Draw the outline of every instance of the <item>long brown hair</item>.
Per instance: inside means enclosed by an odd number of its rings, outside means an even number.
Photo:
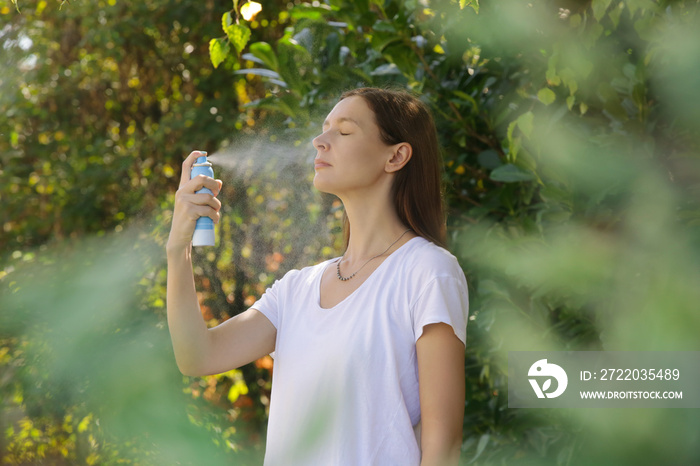
[[[392,188],[392,194],[395,208],[401,221],[408,226],[418,235],[442,247],[446,247],[446,234],[442,179],[442,160],[434,120],[427,106],[417,98],[405,91],[374,88],[358,88],[343,93],[339,100],[358,95],[363,98],[375,115],[375,121],[379,128],[382,141],[389,146],[404,142],[412,146],[412,157],[406,165],[396,173]],[[344,214],[343,223],[345,246],[349,244],[350,226],[348,218]]]

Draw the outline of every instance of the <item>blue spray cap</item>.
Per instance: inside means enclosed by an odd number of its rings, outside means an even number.
[[[206,156],[201,156],[197,158],[196,163],[198,164],[202,164],[207,163],[207,156],[205,155]]]

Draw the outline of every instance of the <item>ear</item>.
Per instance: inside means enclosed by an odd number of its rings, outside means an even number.
[[[400,143],[392,147],[393,151],[392,157],[388,160],[385,166],[385,171],[388,173],[394,173],[398,171],[404,167],[412,157],[412,148],[410,144],[403,142],[405,143]]]

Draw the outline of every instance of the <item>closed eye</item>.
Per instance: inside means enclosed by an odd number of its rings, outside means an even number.
[[[340,132],[339,134],[344,136],[352,134],[350,133],[344,133]]]

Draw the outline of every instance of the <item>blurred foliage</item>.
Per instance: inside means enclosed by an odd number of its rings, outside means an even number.
[[[203,378],[183,378],[176,370],[165,325],[165,273],[163,253],[182,158],[193,149],[209,150],[223,184],[224,209],[217,247],[195,251],[195,274],[203,317],[212,326],[246,309],[274,280],[288,270],[339,254],[339,204],[311,190],[311,139],[342,90],[363,85],[401,87],[419,93],[435,114],[444,152],[451,245],[467,272],[471,294],[463,455],[464,464],[697,464],[700,458],[696,445],[700,423],[693,410],[528,410],[507,408],[507,352],[511,350],[697,350],[700,240],[699,90],[695,77],[700,71],[700,16],[698,0],[547,0],[543,2],[439,0],[329,0],[325,2],[265,2],[254,19],[241,16],[242,2],[144,1],[49,2],[39,0],[1,7],[0,146],[0,453],[6,464],[260,464],[272,364],[268,357],[239,370]]]

